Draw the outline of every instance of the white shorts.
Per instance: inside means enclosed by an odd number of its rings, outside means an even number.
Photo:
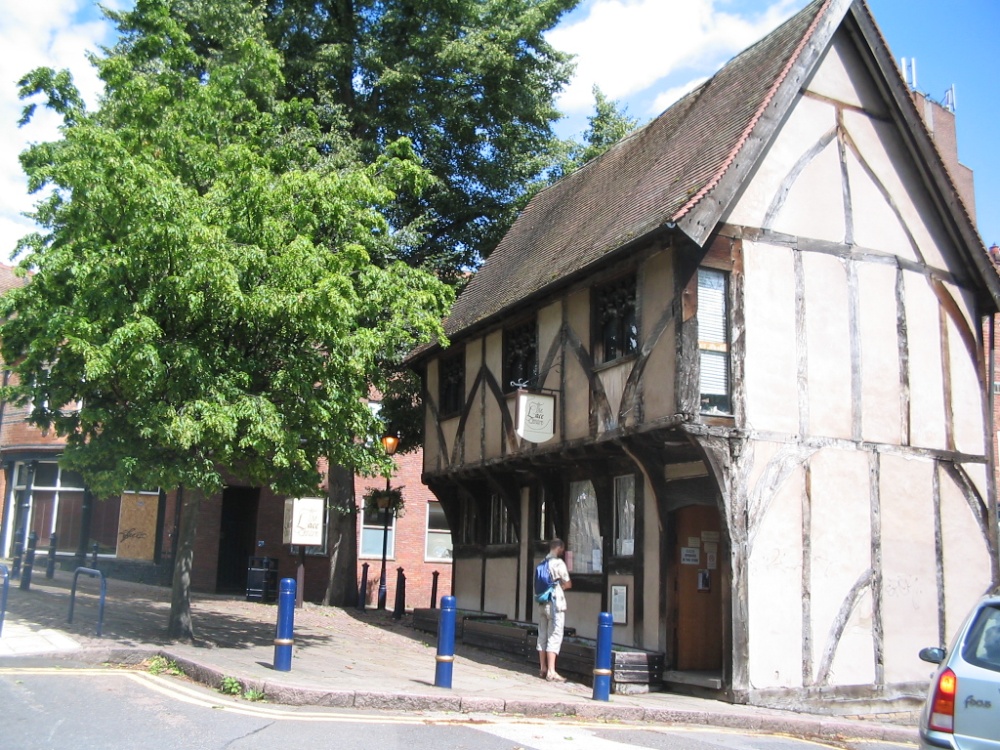
[[[537,651],[544,651],[558,654],[560,649],[563,638],[565,618],[565,611],[555,611],[552,604],[544,604],[539,607],[539,622],[537,646]]]

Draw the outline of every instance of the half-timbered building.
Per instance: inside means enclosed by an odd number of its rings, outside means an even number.
[[[454,536],[454,590],[459,607],[533,619],[532,570],[552,535],[566,539],[572,580],[567,621],[583,637],[596,634],[599,611],[614,612],[614,642],[665,652],[667,684],[712,691],[725,700],[777,705],[836,698],[838,704],[921,695],[929,670],[916,658],[919,647],[946,641],[973,599],[999,581],[991,443],[982,320],[996,309],[1000,286],[985,249],[869,10],[861,0],[816,0],[651,122],[581,169],[536,195],[457,300],[447,324],[449,346],[425,348],[411,358],[425,382],[424,480],[442,502]]]

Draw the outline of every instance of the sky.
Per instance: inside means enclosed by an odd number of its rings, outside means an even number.
[[[656,116],[680,96],[712,75],[722,64],[804,6],[809,0],[584,0],[547,37],[556,48],[575,54],[575,76],[557,102],[565,116],[556,129],[562,137],[581,134],[593,109],[592,87],[596,85],[642,123]],[[917,60],[917,88],[940,102],[951,85],[955,87],[959,160],[974,171],[979,229],[987,246],[1000,242],[1000,150],[996,133],[1000,123],[1000,72],[995,37],[1000,28],[1000,0],[869,0],[870,6],[897,62],[903,57]],[[114,42],[113,31],[91,0],[0,0],[0,260],[8,260],[19,238],[34,228],[22,214],[31,210],[35,197],[29,196],[17,156],[29,143],[57,138],[57,121],[50,115],[37,115],[27,127],[17,126],[23,104],[18,99],[16,81],[28,71],[41,65],[70,70],[88,105],[96,105],[100,85],[85,55]],[[119,7],[128,0],[105,0],[105,6]]]

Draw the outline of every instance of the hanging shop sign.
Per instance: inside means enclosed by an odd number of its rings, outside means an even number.
[[[283,532],[283,544],[313,546],[322,545],[324,540],[324,498],[296,498],[285,500]]]
[[[517,392],[516,427],[516,434],[527,441],[535,443],[543,443],[551,439],[554,435],[556,404],[556,395],[522,390]]]

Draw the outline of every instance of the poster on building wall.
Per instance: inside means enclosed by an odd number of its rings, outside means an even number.
[[[325,498],[295,498],[285,500],[283,531],[283,543],[292,545],[321,546],[324,541],[324,514]]]
[[[118,531],[117,557],[121,559],[152,561],[154,557],[156,536],[156,524],[159,499],[158,494],[142,493],[123,493],[121,497]]]
[[[688,565],[698,565],[700,561],[700,549],[696,547],[682,547],[680,551],[681,553],[681,564]]]
[[[554,435],[556,400],[555,395],[538,393],[521,390],[517,393],[516,426],[516,434],[527,441],[535,443],[543,443],[551,439]]]

